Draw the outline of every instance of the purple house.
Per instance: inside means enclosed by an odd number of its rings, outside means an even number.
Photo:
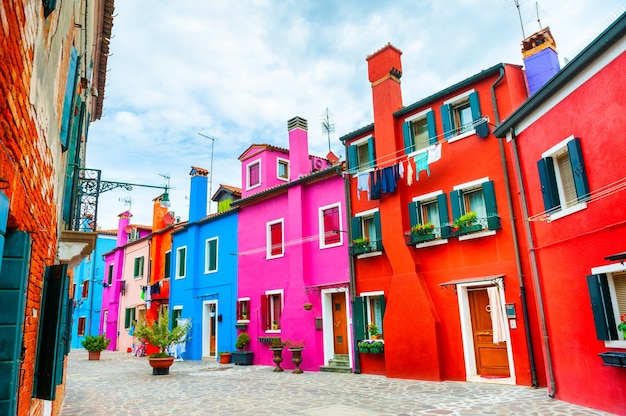
[[[231,204],[239,208],[237,321],[240,331],[248,332],[252,340],[248,349],[254,352],[254,364],[272,365],[273,352],[269,350],[272,339],[304,341],[303,361],[299,368],[315,372],[337,366],[349,373],[351,367],[352,353],[350,316],[348,236],[342,163],[330,163],[337,158],[329,153],[328,159],[310,156],[308,152],[307,121],[298,116],[288,121],[289,150],[266,144],[256,144],[249,147],[239,158],[242,163],[242,199]],[[287,369],[293,368],[289,352],[285,349],[283,367]]]

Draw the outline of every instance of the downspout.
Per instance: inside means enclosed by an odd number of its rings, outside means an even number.
[[[556,386],[552,362],[549,338],[546,322],[545,311],[542,292],[540,282],[535,251],[536,250],[529,221],[524,220],[524,226],[528,241],[531,265],[533,274],[533,280],[537,293],[537,305],[541,323],[541,327],[543,338],[543,345],[545,349],[546,359],[549,381],[549,397],[554,398],[556,393]],[[518,152],[515,133],[512,127],[510,133],[511,142],[513,147],[513,153],[516,171],[522,204],[523,215],[524,219],[529,217],[527,201],[525,195],[525,190],[522,178]]]
[[[95,274],[96,256],[93,256],[92,265],[92,271],[90,279],[89,298],[89,318],[87,332],[88,335],[91,335],[91,331],[93,316],[93,297],[95,289]],[[96,248],[97,246],[97,237],[96,239]]]
[[[360,365],[360,358],[357,343],[357,337],[354,330],[354,313],[356,290],[354,260],[353,256],[349,255],[349,289],[352,317],[351,321],[353,344],[354,370],[353,369],[354,374],[361,374]],[[352,211],[350,193],[350,174],[348,171],[344,171],[343,175],[344,183],[344,188],[346,207],[348,239],[348,245],[352,240],[352,229],[350,220]],[[348,154],[348,147],[344,144],[346,155]]]
[[[532,343],[532,335],[530,330],[528,308],[524,279],[524,275],[521,262],[521,257],[513,207],[510,183],[508,172],[503,139],[499,137],[498,141],[507,199],[507,203],[511,225],[516,265],[518,276],[521,303],[524,322],[525,336],[529,358],[529,362],[531,377],[531,387],[537,388],[538,384],[535,361],[535,355]],[[500,66],[500,74],[497,80],[491,85],[491,95],[495,118],[496,125],[500,125],[501,121],[499,115],[495,90],[496,86],[501,82],[505,74],[504,67]]]

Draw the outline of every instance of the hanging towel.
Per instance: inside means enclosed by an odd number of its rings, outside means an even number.
[[[357,197],[360,201],[360,193],[361,191],[365,191],[367,192],[368,200],[370,199],[369,184],[368,179],[369,181],[369,173],[367,172],[359,172],[357,175]]]
[[[411,186],[413,182],[414,176],[414,172],[413,165],[410,159],[407,162],[407,185]]]
[[[380,171],[370,171],[370,196],[372,200],[376,200],[381,198],[381,182]]]
[[[440,143],[436,143],[436,144],[427,148],[428,158],[428,159],[427,163],[430,164],[439,160],[440,160],[441,156],[441,145]]]
[[[416,167],[416,180],[419,180],[419,175],[420,171],[424,170],[427,171],[429,177],[430,175],[430,170],[428,166],[428,153],[426,152],[422,152],[415,156],[414,159]]]
[[[404,162],[402,161],[400,161],[398,165],[399,166],[398,170],[400,178],[404,178],[404,171],[405,173],[404,166]]]
[[[490,306],[490,312],[492,324],[493,338],[493,343],[495,344],[506,341],[506,324],[500,296],[500,291],[498,286],[493,286],[486,289],[487,290]]]

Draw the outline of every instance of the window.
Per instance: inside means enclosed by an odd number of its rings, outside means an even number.
[[[385,310],[385,301],[383,292],[368,292],[355,297],[353,316],[354,329],[357,339],[367,339],[371,337],[368,331],[369,325],[375,325],[379,334],[384,334],[383,321]]]
[[[164,265],[164,277],[165,279],[169,279],[171,275],[171,251],[167,251],[165,254]]]
[[[246,321],[250,319],[250,298],[239,298],[237,301],[237,306],[236,317],[239,322],[241,320]]]
[[[281,327],[281,318],[283,306],[283,293],[282,289],[277,291],[266,291],[261,300],[262,309],[261,313],[263,318],[264,328],[265,331],[279,331]]]
[[[261,162],[262,161],[258,160],[247,165],[247,189],[256,188],[254,187],[260,186],[261,182]]]
[[[352,255],[362,254],[370,252],[379,252],[383,250],[380,216],[378,209],[377,209],[360,213],[351,219],[352,245]],[[363,247],[356,249],[360,244]]]
[[[373,137],[358,140],[348,147],[348,159],[349,169],[351,173],[367,170],[375,167],[375,154],[374,141]]]
[[[289,179],[289,161],[284,159],[277,159],[277,175],[278,179],[287,180]]]
[[[80,336],[84,336],[85,334],[86,317],[80,317],[78,318],[77,329],[77,335]]]
[[[124,328],[126,329],[130,329],[133,324],[134,326],[135,320],[136,322],[135,312],[135,308],[133,307],[131,308],[126,308],[125,311],[125,319]]]
[[[176,328],[178,325],[178,320],[183,317],[182,316],[182,312],[183,308],[182,306],[174,306],[172,312],[172,316],[171,323],[172,329]]]
[[[450,99],[444,102],[440,109],[445,139],[459,139],[475,133],[482,138],[487,137],[489,133],[489,128],[486,121],[482,119],[478,94],[477,92],[472,90]]]
[[[341,222],[340,204],[336,204],[319,208],[320,218],[319,216],[320,234],[320,248],[332,247],[337,246],[342,244]]]
[[[280,257],[284,255],[284,244],[283,219],[281,219],[267,224],[267,259],[271,258]]]
[[[176,279],[183,278],[186,276],[186,247],[181,247],[177,249],[176,266]]]
[[[108,286],[111,286],[113,281],[113,272],[114,266],[112,262],[108,267]]]
[[[455,186],[453,191],[450,194],[450,202],[453,219],[453,222],[457,220],[464,215],[473,212],[477,214],[477,219],[476,223],[482,229],[496,230],[501,228],[497,208],[495,194],[494,183],[487,178],[483,178],[475,181]]]
[[[551,219],[555,219],[586,207],[585,201],[589,198],[589,188],[581,146],[580,139],[571,136],[542,154],[542,158],[537,162],[544,206],[547,213],[551,215]]]
[[[229,199],[224,199],[218,202],[218,212],[223,212],[231,208],[232,198],[227,198]]]
[[[142,256],[134,259],[134,273],[133,275],[135,279],[142,277],[144,274],[144,256]]]
[[[74,283],[71,289],[70,297],[71,299],[75,299],[76,291],[76,284]]]
[[[425,148],[437,142],[436,126],[434,112],[430,109],[429,109],[407,119],[403,124],[403,132],[405,151],[408,154]]]
[[[205,273],[213,273],[217,271],[218,259],[217,255],[218,253],[218,238],[217,237],[206,240],[205,257]]]
[[[597,335],[597,339],[607,341],[607,346],[621,347],[626,348],[626,343],[623,333],[616,328],[621,321],[620,317],[626,314],[626,269],[620,264],[601,267],[593,270],[594,274],[587,276],[587,283],[592,306],[593,316]],[[606,270],[606,272],[600,272],[597,270]]]
[[[413,201],[408,204],[409,219],[411,228],[417,225],[424,225],[429,223],[434,226],[433,232],[436,238],[448,238],[445,227],[449,222],[447,196],[440,191],[432,193],[416,197]]]
[[[89,289],[89,282],[88,280],[84,280],[82,284],[82,292],[81,296],[84,300],[85,299],[88,297]]]

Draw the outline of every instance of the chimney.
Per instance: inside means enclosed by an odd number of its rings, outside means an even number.
[[[119,219],[118,221],[117,240],[116,247],[120,247],[124,245],[128,242],[128,232],[127,228],[130,224],[130,219],[132,215],[128,210],[118,215]]]
[[[308,125],[307,120],[297,116],[288,121],[289,142],[290,180],[295,180],[302,176],[309,174],[311,171],[311,164],[309,160],[308,149]]]
[[[190,223],[198,221],[207,216],[207,188],[209,171],[201,168],[192,166],[190,173],[191,178],[190,193],[189,221]]]
[[[521,44],[527,82],[529,93],[532,95],[554,76],[560,70],[560,66],[556,49],[556,44],[548,26],[523,40]]]

